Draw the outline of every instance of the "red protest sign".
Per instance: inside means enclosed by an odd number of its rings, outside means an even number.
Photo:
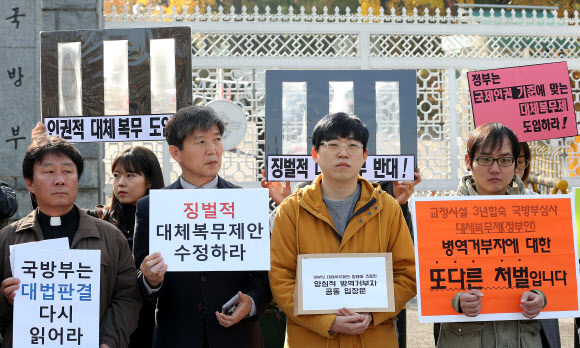
[[[513,130],[521,142],[565,137],[578,135],[577,131],[573,100],[567,66],[566,62],[552,63],[472,72],[468,72],[468,77],[475,127],[490,122],[500,122]]]

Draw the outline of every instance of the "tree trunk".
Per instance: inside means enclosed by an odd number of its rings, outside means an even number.
[[[242,13],[241,12],[242,4],[242,0],[233,0],[232,3],[235,9],[235,13],[238,14]]]
[[[456,16],[457,14],[457,6],[454,5],[458,2],[455,0],[444,0],[443,3],[444,3],[445,11],[447,11],[448,8],[451,9],[451,14],[452,16]],[[445,13],[444,15],[446,15],[446,12]]]

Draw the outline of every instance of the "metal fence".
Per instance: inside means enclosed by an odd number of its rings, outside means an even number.
[[[105,28],[153,27],[186,25],[192,28],[193,99],[195,104],[204,104],[216,99],[228,99],[238,104],[246,112],[248,125],[246,137],[236,149],[224,153],[221,176],[248,187],[256,187],[264,161],[264,126],[268,119],[264,112],[265,92],[265,70],[270,69],[409,69],[417,71],[417,124],[418,165],[424,178],[419,194],[444,194],[456,188],[460,177],[467,172],[464,163],[465,141],[474,129],[466,73],[470,71],[560,61],[568,62],[576,114],[580,113],[580,20],[577,12],[569,19],[568,13],[511,11],[488,12],[459,9],[457,15],[413,11],[396,14],[394,9],[363,15],[362,10],[336,9],[332,12],[325,8],[319,14],[315,8],[308,13],[302,8],[295,13],[291,7],[288,11],[253,8],[253,12],[243,8],[238,15],[233,9],[185,10],[169,15],[151,8],[126,9],[105,15]],[[564,178],[573,186],[580,186],[580,164],[575,138],[534,142],[531,147],[542,149],[534,153],[546,160],[533,171],[539,174]],[[145,143],[157,153],[161,160],[166,181],[174,181],[179,174],[179,166],[171,161],[165,144],[158,142]],[[108,143],[105,152],[106,183],[111,183],[110,164],[115,153],[130,145],[125,143]]]

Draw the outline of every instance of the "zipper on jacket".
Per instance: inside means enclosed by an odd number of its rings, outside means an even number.
[[[358,210],[353,214],[353,217],[365,211],[373,205],[375,204],[376,200],[376,198],[372,198],[372,200],[370,201]],[[350,224],[350,221],[349,222]]]

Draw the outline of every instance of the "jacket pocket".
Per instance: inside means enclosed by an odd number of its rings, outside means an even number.
[[[520,335],[520,347],[541,348],[542,346],[541,336],[541,332],[540,332],[542,328],[540,320],[533,320],[531,321],[519,321]]]
[[[474,348],[478,348],[482,347],[482,330],[485,324],[482,322],[455,322],[451,323],[441,323],[441,329],[437,347],[442,347],[446,348],[450,347],[467,348],[465,347]]]

